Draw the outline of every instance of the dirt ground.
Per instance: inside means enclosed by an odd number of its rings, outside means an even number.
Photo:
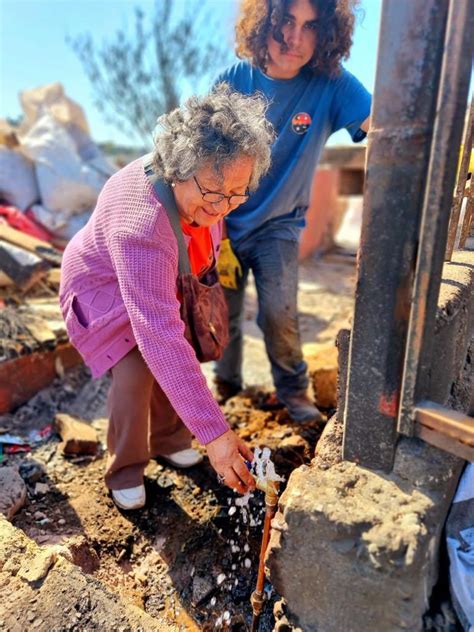
[[[4,457],[3,463],[18,465],[28,484],[28,504],[13,518],[13,523],[39,544],[66,544],[73,553],[74,562],[123,600],[141,607],[164,628],[171,625],[182,631],[219,629],[244,630],[251,620],[250,595],[255,585],[262,526],[263,494],[258,491],[250,501],[248,515],[232,509],[237,495],[219,484],[208,462],[185,471],[179,471],[157,461],[150,462],[146,472],[147,507],[140,511],[124,513],[115,507],[103,484],[105,448],[96,457],[66,458],[62,455],[58,436],[54,435],[30,453]],[[226,403],[224,410],[231,425],[252,447],[269,446],[278,472],[286,478],[294,468],[311,460],[323,424],[294,425],[288,418],[285,409],[265,410],[265,393],[272,389],[269,368],[260,332],[255,324],[256,306],[255,288],[250,285],[246,300],[244,379],[248,390]],[[40,429],[51,423],[56,412],[60,411],[86,419],[96,428],[104,446],[106,426],[105,411],[108,377],[93,382],[84,366],[69,372],[12,414],[0,417],[0,427],[25,436],[30,429]],[[350,316],[355,269],[353,265],[313,260],[302,265],[299,299],[303,343],[332,342],[339,328],[346,325]],[[267,585],[268,602],[261,619],[260,630],[271,631],[274,625],[273,604],[279,599]],[[212,367],[204,366],[206,375],[211,381]]]

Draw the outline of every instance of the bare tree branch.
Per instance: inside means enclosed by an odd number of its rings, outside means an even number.
[[[94,103],[112,125],[134,137],[138,136],[148,144],[158,116],[178,106],[183,87],[187,82],[195,91],[203,81],[210,82],[217,72],[232,60],[232,52],[217,24],[213,24],[202,0],[186,1],[186,10],[182,16],[177,16],[176,4],[169,0],[156,0],[153,18],[149,19],[139,7],[135,8],[134,28],[130,34],[118,29],[112,38],[98,46],[87,33],[66,40],[80,60],[93,89]]]

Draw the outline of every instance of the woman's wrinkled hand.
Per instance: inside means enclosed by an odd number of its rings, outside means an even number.
[[[232,430],[228,430],[223,434],[206,445],[207,453],[211,464],[221,481],[236,492],[243,494],[255,489],[255,482],[246,465],[244,460],[253,461],[253,454],[244,441],[237,436]]]

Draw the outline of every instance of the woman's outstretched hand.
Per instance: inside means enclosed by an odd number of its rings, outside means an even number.
[[[232,430],[228,430],[222,435],[212,441],[205,446],[211,464],[222,483],[239,493],[244,494],[251,490],[255,489],[255,482],[248,470],[244,460],[253,461],[253,454],[244,441],[237,436]]]

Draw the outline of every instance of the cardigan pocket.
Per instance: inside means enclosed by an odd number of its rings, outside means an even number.
[[[76,333],[86,332],[89,324],[86,320],[81,309],[78,310],[78,301],[76,296],[72,295],[70,299],[69,306],[64,317],[67,331],[71,338],[72,339]]]

